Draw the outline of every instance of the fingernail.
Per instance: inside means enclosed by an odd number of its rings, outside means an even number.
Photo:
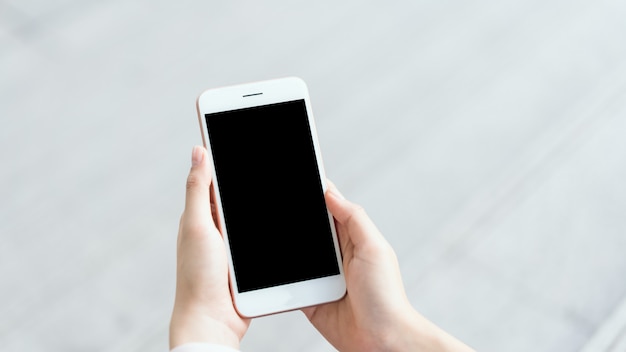
[[[203,158],[203,148],[199,146],[194,146],[193,150],[192,151],[192,166],[196,166],[200,164],[202,162]]]
[[[329,187],[328,190],[332,195],[342,200],[345,200],[345,198],[337,189],[333,187]]]

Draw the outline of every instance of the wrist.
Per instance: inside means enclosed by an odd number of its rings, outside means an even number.
[[[238,335],[225,323],[214,318],[201,313],[188,310],[183,312],[175,307],[172,316],[170,324],[170,349],[188,343],[209,343],[228,346],[238,349],[240,340]]]
[[[409,350],[435,352],[452,351],[475,351],[425,318],[417,312],[413,310],[410,314],[404,316],[404,319],[400,319],[398,329],[397,327],[395,337],[391,345],[389,350],[398,351],[407,351]]]

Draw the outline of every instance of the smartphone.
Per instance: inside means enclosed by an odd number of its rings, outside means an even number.
[[[197,98],[197,107],[203,140],[213,166],[212,196],[215,202],[218,227],[226,243],[230,273],[230,284],[234,304],[239,314],[245,317],[254,317],[292,310],[338,300],[344,296],[346,289],[337,235],[332,216],[326,207],[324,196],[326,181],[307,86],[300,78],[292,77],[207,90]]]

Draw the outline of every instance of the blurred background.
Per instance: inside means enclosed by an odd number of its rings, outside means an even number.
[[[206,88],[286,76],[299,76],[308,82],[327,174],[348,198],[363,205],[397,251],[410,300],[420,312],[465,342],[482,351],[626,351],[626,2],[614,0],[579,1],[525,0],[467,2],[458,0],[369,3],[361,1],[190,1],[0,0],[0,347],[8,351],[162,351],[168,348],[168,327],[174,294],[176,237],[192,146],[202,143],[195,110],[195,97]],[[241,348],[250,351],[333,351],[298,311],[254,320]]]

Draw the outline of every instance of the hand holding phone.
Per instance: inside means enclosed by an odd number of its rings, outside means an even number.
[[[338,224],[337,228],[341,241],[349,293],[339,301],[303,309],[308,318],[324,337],[339,350],[382,350],[467,351],[471,350],[457,340],[439,329],[420,315],[410,306],[403,289],[397,262],[392,249],[363,210],[358,206],[343,198],[333,185],[329,184],[325,199]],[[225,345],[237,348],[251,321],[240,316],[235,310],[228,286],[228,274],[225,245],[210,215],[209,188],[212,181],[205,148],[197,147],[193,151],[192,166],[188,179],[186,203],[179,229],[176,299],[170,326],[170,349],[191,342]]]
[[[185,207],[179,224],[177,253],[176,297],[170,325],[170,349],[189,342],[204,342],[230,346],[237,349],[251,321],[241,317],[234,309],[229,289],[228,266],[224,241],[211,216],[210,192],[211,178],[211,169],[205,147],[195,146],[192,153],[192,165],[187,181]]]
[[[176,301],[170,327],[170,348],[189,342],[205,342],[238,347],[250,321],[247,317],[300,308],[324,337],[339,350],[472,350],[437,327],[414,310],[406,297],[394,252],[361,207],[349,202],[331,184],[328,193],[316,138],[305,86],[299,79],[285,79],[204,92],[198,100],[198,110],[204,141],[210,152],[194,147],[192,168],[188,179],[186,204],[179,230]],[[269,98],[241,102],[241,98],[258,97],[267,93]],[[211,215],[213,200],[217,209],[217,227]],[[344,260],[339,256],[337,233],[340,237]],[[284,182],[288,180],[303,180],[303,184]],[[330,228],[330,239],[323,235]],[[270,189],[266,194],[256,189]],[[344,269],[349,293],[343,278]],[[218,177],[228,181],[220,184]],[[301,213],[310,214],[303,219]]]

